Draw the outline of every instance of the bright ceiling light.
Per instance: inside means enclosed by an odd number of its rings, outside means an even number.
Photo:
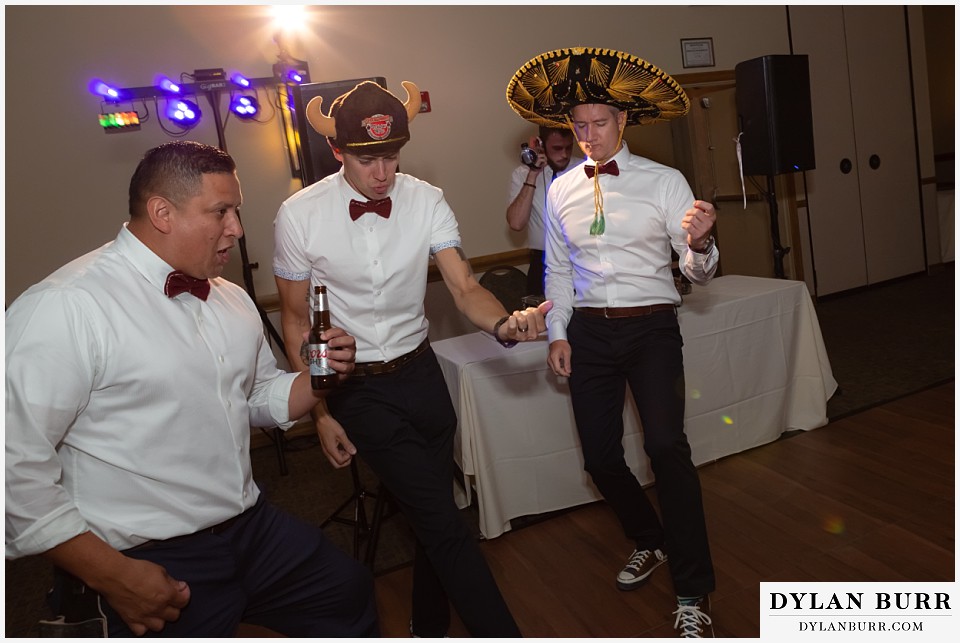
[[[302,5],[275,5],[270,8],[273,19],[275,29],[279,31],[288,32],[292,32],[303,28],[306,20],[306,7]]]

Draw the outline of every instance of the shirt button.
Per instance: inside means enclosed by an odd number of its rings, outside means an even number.
[[[373,262],[373,266],[374,264],[375,266],[379,264],[379,261],[378,260],[374,260]]]
[[[219,360],[222,364],[224,361],[224,356],[222,355],[219,356]]]

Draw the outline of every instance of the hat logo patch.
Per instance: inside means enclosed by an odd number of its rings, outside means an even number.
[[[376,114],[367,118],[363,119],[361,123],[371,138],[378,141],[383,140],[390,136],[393,120],[393,116],[380,114]]]

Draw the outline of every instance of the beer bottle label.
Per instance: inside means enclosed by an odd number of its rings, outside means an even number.
[[[325,341],[321,343],[308,345],[308,357],[309,371],[311,376],[325,376],[337,374],[335,370],[329,366],[327,357],[328,353],[328,345]]]

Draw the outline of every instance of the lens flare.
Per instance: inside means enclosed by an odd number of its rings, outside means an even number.
[[[829,533],[836,535],[842,535],[846,530],[844,520],[837,516],[829,516],[824,520],[823,529]]]

